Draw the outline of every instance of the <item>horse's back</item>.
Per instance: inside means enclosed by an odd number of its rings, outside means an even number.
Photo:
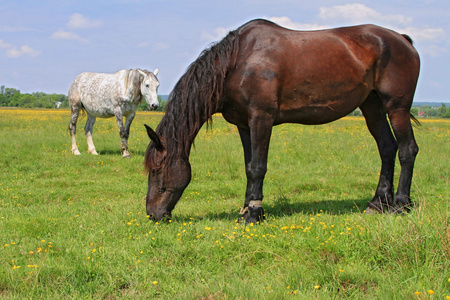
[[[238,28],[239,38],[239,48],[236,56],[234,69],[229,74],[228,83],[229,91],[224,106],[225,113],[233,114],[231,107],[256,107],[275,117],[274,124],[290,122],[309,124],[319,124],[333,121],[346,115],[362,104],[371,92],[378,89],[388,89],[385,85],[395,72],[399,72],[408,78],[396,86],[401,89],[414,89],[418,74],[418,54],[405,37],[393,31],[373,25],[365,25],[313,31],[297,31],[284,28],[266,20],[254,20]],[[239,116],[230,116],[230,120],[234,123],[242,121],[232,120]],[[411,74],[407,74],[409,69],[413,69]]]
[[[114,107],[116,102],[121,98],[125,97],[126,91],[127,90],[128,70],[121,70],[113,74],[107,73],[98,73],[84,72],[78,75],[73,82],[69,90],[69,101],[72,106],[82,105],[85,110],[93,115],[101,117],[109,117],[114,115]]]
[[[383,67],[387,59],[397,59],[403,56],[415,61],[419,59],[417,52],[412,45],[410,38],[389,29],[370,24],[311,31],[300,31],[288,29],[266,20],[254,20],[238,28],[240,36],[239,59],[250,58],[250,65],[265,63],[260,60],[253,60],[254,56],[260,58],[265,57],[268,65],[275,61],[279,65],[288,69],[303,64],[302,68],[311,64],[317,72],[317,64],[330,63],[340,60],[348,60],[353,59],[359,63],[368,64],[378,63],[378,67]]]
[[[75,79],[72,85],[76,88],[82,89],[91,92],[95,92],[95,90],[103,86],[107,86],[107,87],[120,85],[121,86],[125,85],[127,80],[128,70],[121,70],[113,74],[107,73],[98,73],[84,72],[78,75]]]

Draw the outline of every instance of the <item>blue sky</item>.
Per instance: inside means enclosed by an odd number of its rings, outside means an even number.
[[[227,32],[254,18],[267,18],[289,28],[305,30],[318,29],[367,23],[380,25],[411,35],[421,56],[422,66],[415,101],[450,102],[450,94],[447,89],[449,76],[446,70],[450,70],[450,0],[419,0],[337,1],[317,0],[313,1],[293,0],[226,0],[208,1],[142,0],[76,1],[54,0],[0,0],[0,85],[19,89],[22,93],[41,92],[66,94],[73,79],[81,72],[114,72],[118,70],[138,67],[152,71],[159,67],[160,94],[168,94],[191,62],[195,60],[203,49],[224,37]]]

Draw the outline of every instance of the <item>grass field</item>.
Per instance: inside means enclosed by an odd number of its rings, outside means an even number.
[[[417,207],[408,215],[367,215],[363,213],[376,188],[380,163],[375,143],[366,128],[363,118],[348,118],[323,126],[280,125],[274,129],[264,190],[267,219],[262,225],[247,226],[236,222],[245,191],[245,176],[242,150],[237,130],[216,115],[212,130],[199,132],[191,157],[193,179],[174,211],[171,223],[150,222],[145,213],[146,176],[143,172],[143,158],[148,142],[143,123],[156,127],[162,117],[161,113],[138,113],[132,126],[129,144],[133,157],[127,160],[121,157],[117,125],[113,119],[98,120],[94,128],[94,140],[99,156],[88,155],[83,129],[86,118],[79,121],[78,139],[81,156],[71,155],[68,127],[70,112],[66,110],[30,110],[0,109],[0,298],[9,299],[349,299],[450,299],[450,184],[450,121],[425,119],[415,133],[419,148],[411,194]]]

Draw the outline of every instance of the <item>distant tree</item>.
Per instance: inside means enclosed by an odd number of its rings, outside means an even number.
[[[5,88],[4,91],[3,96],[4,94],[6,106],[18,107],[19,105],[20,91],[16,89],[12,88]]]
[[[419,111],[424,112],[423,116],[426,117],[437,117],[438,115],[438,114],[437,110],[432,107],[431,107],[427,105],[424,105],[420,107]]]
[[[442,106],[437,109],[438,111],[438,115],[441,117],[443,117],[445,114],[446,116],[447,108],[445,104],[445,103],[443,103],[440,105]]]
[[[349,114],[349,116],[362,116],[362,113],[360,109],[358,108],[357,107],[354,111]]]
[[[35,92],[31,94],[21,94],[19,90],[12,88],[8,88],[3,85],[0,88],[0,106],[18,107],[33,108],[55,108],[58,106],[57,103],[60,103],[59,107],[64,108],[69,107],[68,102],[68,97],[63,94],[48,94],[41,92]]]
[[[0,106],[6,106],[6,102],[5,98],[6,99],[4,95],[5,86],[3,84],[0,88]]]
[[[18,99],[18,105],[16,105],[20,107],[29,108],[36,107],[36,105],[38,101],[37,97],[30,94],[21,94]]]
[[[142,100],[137,109],[139,111],[148,111],[148,105],[144,98]],[[166,101],[162,101],[161,97],[159,96],[158,95],[158,100],[160,104],[157,110],[158,111],[164,111],[165,105],[166,105]]]

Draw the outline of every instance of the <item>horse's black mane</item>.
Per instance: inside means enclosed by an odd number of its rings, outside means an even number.
[[[220,110],[222,103],[221,99],[225,78],[234,52],[237,48],[235,46],[238,41],[238,35],[237,30],[230,32],[224,39],[203,51],[197,59],[188,68],[184,75],[179,79],[169,97],[167,105],[165,109],[165,114],[155,132],[160,136],[164,137],[168,150],[168,156],[172,153],[180,150],[189,152],[190,147],[195,137],[202,126],[206,122],[210,124],[212,115]],[[151,156],[150,149],[150,144],[147,152],[145,162]]]
[[[230,59],[234,49],[234,44],[236,37],[236,32],[232,31],[223,40],[207,49],[202,52],[196,61],[191,64],[184,75],[180,78],[175,87],[169,96],[168,102],[165,111],[166,113],[156,131],[156,133],[165,137],[168,144],[170,139],[175,142],[174,139],[182,139],[193,140],[200,129],[205,122],[210,122],[213,114],[220,110],[222,102],[221,99],[226,74],[228,70]]]

